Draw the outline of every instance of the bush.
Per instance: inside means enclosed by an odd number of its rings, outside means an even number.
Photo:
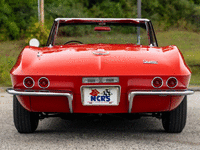
[[[137,15],[137,3],[135,3],[125,0],[118,0],[114,1],[110,0],[105,0],[100,3],[97,1],[95,4],[93,1],[94,5],[90,8],[89,13],[90,17],[111,18],[135,18]]]
[[[33,38],[35,38],[39,40],[40,44],[40,45],[45,46],[50,32],[49,28],[48,30],[46,26],[41,24],[42,23],[34,23],[34,25],[28,28],[28,29],[26,33],[26,38],[27,36],[26,41],[26,43],[29,44],[29,41]]]
[[[126,18],[137,18],[137,0],[56,0],[58,1],[50,0],[46,0],[44,8],[45,10],[45,24],[50,30],[52,23],[55,18],[78,18],[97,17]],[[200,31],[200,0],[150,0],[142,0],[142,18],[148,18],[155,22],[159,25],[165,30],[167,30],[171,27],[173,27],[196,31]],[[37,22],[38,18],[37,1],[33,0],[24,0],[19,2],[19,0],[10,0],[8,1],[4,0],[0,0],[0,41],[11,40],[27,37],[23,34],[26,34],[26,30],[30,30],[30,25],[34,31],[35,22]],[[43,39],[40,43],[44,44]]]
[[[22,0],[24,1],[15,0],[9,1],[11,0],[5,1],[7,0],[1,0],[0,3],[0,30],[1,28],[0,33],[1,37],[0,40],[3,41],[8,40],[12,40],[19,39],[22,35],[23,33],[20,31],[25,30],[26,30],[31,23],[32,23],[32,19],[37,17],[37,2],[34,0]]]
[[[189,29],[189,26],[193,31],[197,31],[199,27],[198,23],[200,23],[197,21],[200,16],[199,6],[196,4],[194,3],[198,3],[198,1],[192,2],[194,0],[161,0],[163,1],[155,0],[150,1],[148,0],[143,0],[142,3],[142,17],[148,18],[154,21],[156,21],[160,24],[164,25],[164,29],[167,29],[171,27],[175,27],[179,28],[180,27],[183,29]],[[193,25],[195,26],[190,26]]]

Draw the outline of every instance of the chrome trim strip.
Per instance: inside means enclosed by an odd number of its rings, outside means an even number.
[[[121,86],[119,85],[84,85],[80,87],[81,97],[81,101],[84,106],[84,100],[83,99],[84,97],[83,88],[102,88],[109,87],[107,88],[112,87],[118,87],[119,89],[118,97],[117,101],[118,105],[119,105],[121,94]]]
[[[119,77],[102,77],[101,82],[103,83],[119,83]],[[107,81],[107,79],[110,80],[108,79],[113,79],[113,81],[112,82],[110,81],[111,82]]]
[[[184,91],[132,91],[128,94],[129,108],[128,112],[131,113],[132,109],[133,99],[135,95],[160,95],[158,96],[163,95],[167,96],[170,95],[178,96],[185,95],[190,95],[194,93],[195,92],[191,90],[188,90]]]
[[[65,96],[69,99],[68,100],[69,105],[70,113],[73,113],[72,103],[73,99],[73,94],[69,92],[67,93],[63,93],[47,92],[34,92],[36,91],[31,92],[25,91],[17,91],[11,88],[9,88],[5,90],[10,94],[16,95],[20,95],[35,96]]]
[[[55,21],[66,20],[64,21],[72,20],[76,19],[74,20],[89,20],[87,21],[92,20],[127,20],[142,21],[151,21],[149,19],[141,18],[143,19],[133,18],[56,18]]]
[[[100,78],[98,77],[83,77],[82,79],[82,83],[96,83],[100,83]],[[91,79],[95,81],[93,82],[91,82]],[[90,82],[89,81],[90,79]]]
[[[83,77],[82,79],[82,83],[87,83],[85,84],[90,83],[119,83],[119,77]],[[109,81],[111,82],[106,82],[107,79],[113,79],[113,82]],[[95,80],[95,82],[87,82],[91,79]]]

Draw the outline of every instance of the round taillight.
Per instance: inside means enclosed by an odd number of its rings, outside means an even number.
[[[38,84],[40,88],[45,88],[49,87],[50,83],[48,79],[49,78],[43,77],[39,79]]]
[[[24,77],[23,83],[26,88],[32,88],[35,84],[34,80],[30,77],[26,77],[25,79]]]
[[[163,83],[163,82],[162,78],[158,77],[155,77],[152,81],[152,85],[154,88],[158,88],[162,87]]]
[[[172,77],[168,78],[168,79],[166,83],[169,88],[175,88],[177,86],[178,82],[178,81],[175,77]]]

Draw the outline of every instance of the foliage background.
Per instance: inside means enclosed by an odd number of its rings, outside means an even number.
[[[46,28],[50,29],[53,20],[58,17],[96,17],[100,17],[133,18],[137,18],[137,0],[56,0],[58,1],[50,0],[45,0],[45,22]],[[176,27],[188,30],[196,31],[200,31],[200,0],[150,0],[142,0],[142,17],[151,19],[155,24],[160,26],[159,29],[162,30],[166,30],[172,27]],[[37,0],[0,0],[0,41],[10,40],[14,40],[31,36],[30,26],[34,27],[34,25],[38,20]]]
[[[9,71],[15,63],[18,55],[22,49],[28,42],[30,38],[37,37],[42,45],[46,43],[49,31],[55,18],[61,17],[68,18],[72,17],[77,18],[85,17],[92,18],[100,17],[127,18],[137,18],[137,0],[56,0],[44,0],[45,4],[44,7],[45,21],[44,26],[38,23],[38,8],[37,0],[0,0],[0,86],[10,86],[11,84],[9,75]],[[193,84],[200,85],[200,41],[200,0],[142,0],[142,17],[152,20],[157,36],[159,46],[172,45],[177,45],[183,54],[187,63],[193,72],[191,82]],[[70,31],[73,33],[76,31]]]

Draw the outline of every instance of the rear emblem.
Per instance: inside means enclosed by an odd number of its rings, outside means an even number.
[[[89,94],[93,96],[98,96],[99,93],[101,93],[97,90],[96,89],[92,90],[93,91]]]
[[[158,61],[149,61],[143,60],[143,63],[146,64],[158,64]]]
[[[92,89],[92,93],[91,91],[90,96],[91,94],[90,98],[90,102],[95,101],[93,102],[98,101],[102,101],[100,102],[105,101],[110,103],[108,104],[112,104],[112,102],[110,102],[110,96],[113,95],[110,91],[109,89],[104,89],[106,90],[102,92],[104,93],[101,93],[97,90],[96,89]]]
[[[93,54],[98,55],[108,55],[109,53],[110,52],[103,50],[105,49],[98,49],[95,51],[93,51]]]

